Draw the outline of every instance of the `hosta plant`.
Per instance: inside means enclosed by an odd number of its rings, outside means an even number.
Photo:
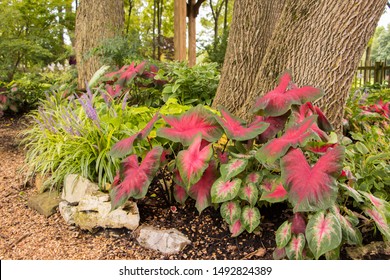
[[[184,203],[188,197],[194,198],[199,212],[212,205],[220,208],[221,216],[229,226],[232,236],[237,236],[246,231],[251,234],[261,225],[261,206],[265,204],[285,202],[292,208],[294,215],[277,230],[275,258],[305,259],[337,256],[340,248],[343,244],[361,244],[361,236],[357,227],[359,215],[347,208],[345,197],[349,198],[349,193],[342,187],[346,179],[343,172],[345,149],[339,142],[328,121],[320,109],[311,103],[322,96],[324,92],[312,87],[298,87],[291,82],[291,74],[285,73],[276,89],[261,97],[255,103],[253,121],[246,123],[221,106],[216,113],[199,105],[180,115],[173,116],[159,113],[164,124],[157,130],[157,138],[165,139],[174,147],[169,160],[160,163],[160,170],[171,170],[173,196],[180,203]],[[130,197],[137,199],[145,195],[145,187],[149,184],[151,176],[159,174],[156,168],[159,160],[157,155],[150,161],[147,154],[140,165],[131,151],[123,160],[111,192],[114,209]],[[372,195],[373,205],[364,204],[364,212],[367,217],[374,221],[384,237],[388,239],[388,206],[383,202],[378,202]],[[121,142],[132,143],[138,139],[148,137],[142,129]],[[145,166],[149,173],[139,172],[140,179],[134,179],[134,174],[131,170],[141,168],[146,158],[149,165]],[[116,144],[111,153],[120,154],[123,149]],[[371,199],[359,194],[363,203]],[[152,146],[150,152],[163,150],[158,147]],[[129,162],[134,162],[132,166],[128,168]],[[145,127],[154,123],[153,119]]]

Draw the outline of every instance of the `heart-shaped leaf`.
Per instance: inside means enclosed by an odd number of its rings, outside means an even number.
[[[274,252],[273,253],[273,259],[276,260],[281,260],[286,257],[286,249],[284,248],[277,248],[279,247],[275,248]]]
[[[230,225],[235,224],[233,223],[240,219],[241,215],[241,210],[240,203],[236,200],[232,200],[234,201],[229,201],[225,202],[221,205],[220,212],[223,219]]]
[[[223,128],[228,138],[234,140],[243,141],[255,138],[257,136],[263,132],[268,128],[269,124],[261,121],[260,119],[254,119],[256,120],[247,126],[244,121],[232,115],[227,109],[222,106],[217,107],[221,113],[221,117],[216,116],[216,119]]]
[[[233,200],[237,195],[239,191],[241,184],[241,180],[237,178],[233,180],[225,180],[222,178],[217,179],[212,186],[211,191],[212,202],[215,203],[221,203],[226,201]]]
[[[232,159],[234,160],[230,160],[227,164],[222,164],[220,168],[222,178],[225,180],[228,180],[244,171],[248,163],[248,161],[244,159]]]
[[[140,165],[138,163],[138,159],[136,155],[132,155],[125,159],[121,164],[121,172],[120,176],[113,186],[110,192],[111,200],[111,207],[113,210],[124,204],[130,197],[137,199],[144,198],[149,186],[159,167],[160,159],[163,149],[160,145],[152,149],[144,158]]]
[[[281,225],[280,225],[276,232],[276,244],[278,248],[282,248],[286,246],[289,242],[291,238],[291,223],[287,221],[286,221]]]
[[[222,135],[223,131],[218,123],[215,119],[214,115],[202,106],[198,105],[179,116],[171,115],[165,116],[161,116],[170,127],[164,127],[157,130],[157,135],[164,138],[168,139],[174,142],[179,142],[186,146],[190,145],[194,137],[200,133],[204,139],[211,143],[217,141]]]
[[[187,192],[186,192],[185,188],[179,185],[175,184],[173,190],[173,194],[176,201],[184,205],[186,200],[187,200],[188,196]]]
[[[349,245],[361,245],[362,243],[362,236],[359,230],[355,227],[354,227],[352,223],[342,215],[341,214],[339,208],[335,205],[331,207],[331,211],[336,217],[339,221],[341,226],[342,231],[342,235]]]
[[[281,116],[273,117],[255,116],[258,121],[266,122],[264,123],[269,123],[269,126],[258,138],[259,143],[265,143],[269,140],[275,137],[279,131],[281,131],[285,126],[287,120],[290,114],[289,112]]]
[[[291,228],[291,232],[296,235],[300,234],[301,233],[305,233],[306,227],[306,222],[303,215],[300,213],[295,213],[292,220]]]
[[[245,229],[243,226],[243,225],[240,219],[236,221],[231,225],[229,225],[229,229],[232,234],[232,237],[235,237],[241,234]]]
[[[249,173],[246,177],[245,182],[247,183],[251,183],[256,185],[261,181],[262,177],[262,175],[258,172],[253,172]]]
[[[261,187],[263,191],[260,200],[264,200],[273,203],[284,201],[287,198],[288,194],[287,192],[281,183],[277,180],[264,180],[261,186]]]
[[[300,149],[292,149],[281,161],[281,172],[283,184],[288,192],[288,198],[294,207],[294,212],[309,211],[315,211],[329,208],[334,202],[336,198],[338,189],[337,179],[341,173],[343,167],[344,155],[344,147],[338,146],[332,149],[329,149],[327,153],[320,158],[315,165],[311,167],[308,163],[303,153]]]
[[[255,228],[260,224],[260,212],[258,208],[256,207],[249,206],[247,205],[242,209],[241,220],[244,227],[249,233],[252,233]]]
[[[213,152],[211,144],[206,146],[201,149],[201,145],[202,139],[199,134],[194,140],[187,150],[180,151],[177,156],[176,163],[180,173],[180,175],[184,183],[184,187],[188,188],[192,185],[199,181],[209,164]]]
[[[315,258],[318,259],[323,254],[336,248],[340,245],[342,238],[342,232],[340,224],[338,220],[334,214],[323,211],[319,211],[310,218],[307,225],[306,232],[306,236],[308,243],[308,245]]]
[[[301,233],[297,235],[292,235],[291,241],[289,243],[286,247],[286,251],[287,257],[291,260],[302,260],[303,258],[303,250],[305,246],[306,242],[304,234]]]
[[[241,187],[239,192],[238,195],[242,200],[244,200],[248,201],[251,206],[253,206],[257,203],[258,199],[259,193],[258,189],[255,184],[251,183],[246,183]]]

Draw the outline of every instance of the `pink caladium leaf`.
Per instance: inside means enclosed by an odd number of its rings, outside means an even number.
[[[282,225],[280,225],[275,234],[276,234],[275,238],[276,240],[276,244],[278,248],[282,248],[286,246],[289,242],[291,238],[291,224],[289,221],[285,221]]]
[[[262,175],[258,172],[253,172],[249,173],[246,177],[245,182],[249,184],[249,183],[257,185],[262,179]]]
[[[352,187],[346,184],[338,184],[342,187],[341,188],[345,190],[348,195],[348,196],[352,197],[355,201],[360,203],[364,201],[362,195],[356,190]]]
[[[184,183],[184,187],[188,188],[192,185],[199,181],[207,167],[209,166],[209,162],[213,154],[213,150],[211,144],[208,145],[201,149],[201,142],[202,140],[199,134],[194,140],[187,150],[180,151],[177,156],[176,163],[180,173],[180,175]]]
[[[112,148],[109,154],[113,157],[122,157],[126,155],[132,151],[134,143],[137,140],[141,140],[146,138],[150,133],[153,128],[154,124],[158,121],[160,117],[160,113],[156,113],[152,118],[141,131],[132,135],[129,137],[119,141]]]
[[[369,193],[362,191],[359,192],[362,194],[363,194],[363,196],[367,198],[376,209],[384,214],[386,214],[387,209],[389,209],[390,204],[384,200],[381,199]]]
[[[152,149],[144,158],[139,166],[137,155],[132,155],[125,159],[121,164],[121,170],[119,179],[115,180],[116,184],[112,186],[110,193],[111,199],[111,206],[113,210],[124,204],[130,197],[137,199],[144,198],[149,186],[159,167],[161,154],[164,149],[160,146],[159,146]]]
[[[269,140],[273,138],[277,135],[277,133],[284,129],[285,125],[290,114],[290,112],[287,113],[281,116],[273,117],[267,116],[269,117],[261,116],[256,116],[256,120],[261,121],[267,123],[269,123],[269,127],[261,134],[259,135],[258,139],[259,143],[265,143]]]
[[[370,217],[373,219],[377,227],[382,234],[383,237],[388,241],[390,241],[390,230],[389,223],[386,218],[386,217],[383,213],[379,211],[374,207],[372,208],[366,208],[364,212]]]
[[[246,125],[244,121],[232,115],[227,109],[220,105],[218,108],[221,114],[221,117],[216,116],[216,119],[223,128],[228,138],[234,140],[243,141],[255,138],[257,136],[263,132],[268,128],[269,124],[261,121],[260,119],[255,119],[255,121],[250,124]]]
[[[287,255],[286,254],[286,249],[284,248],[277,248],[279,247],[275,248],[274,252],[273,253],[273,259],[276,260],[280,260],[284,259]]]
[[[272,163],[276,160],[284,155],[289,149],[291,147],[305,146],[310,140],[320,140],[317,135],[310,129],[312,125],[316,120],[316,116],[311,116],[300,123],[289,128],[281,137],[273,139],[259,149],[256,153],[256,158],[259,162],[268,163]]]
[[[231,201],[224,202],[221,206],[220,211],[222,217],[229,225],[233,225],[235,222],[241,218],[241,207],[239,201],[235,200]]]
[[[229,155],[227,151],[222,152],[220,149],[217,149],[217,157],[221,164],[225,164],[228,163],[229,159]]]
[[[244,200],[248,201],[251,206],[253,206],[257,203],[259,195],[259,192],[257,186],[253,183],[246,183],[241,187],[239,192],[238,195],[242,200]]]
[[[186,200],[187,200],[188,196],[187,192],[186,192],[185,188],[179,185],[175,184],[173,188],[173,194],[176,201],[183,205],[184,205]]]
[[[315,142],[310,142],[305,146],[305,150],[307,150],[317,154],[324,154],[329,150],[327,149],[333,148],[338,145],[337,143],[333,143]]]
[[[217,179],[212,186],[211,191],[212,202],[215,203],[221,203],[226,201],[233,200],[237,195],[240,189],[241,183],[241,179],[236,178],[232,180],[225,180],[222,178]]]
[[[273,203],[280,202],[286,200],[288,196],[287,192],[281,183],[276,180],[265,180],[261,186],[263,190],[260,200],[264,200]]]
[[[228,180],[236,176],[242,172],[243,171],[244,171],[248,163],[248,161],[244,159],[232,159],[226,164],[222,164],[220,168],[222,178],[225,180]]]
[[[287,257],[291,260],[302,260],[303,258],[303,252],[306,242],[305,235],[301,233],[297,235],[293,234],[291,240],[289,243],[286,247],[286,253]]]
[[[241,220],[240,219],[236,221],[233,224],[229,225],[229,229],[232,234],[232,237],[235,237],[241,234],[245,229],[243,225]]]
[[[291,232],[296,235],[300,234],[301,233],[305,233],[306,227],[306,222],[304,216],[301,214],[303,213],[295,213],[292,220],[291,228]]]
[[[242,224],[245,229],[250,233],[252,233],[257,227],[260,223],[260,213],[259,208],[246,205],[242,210],[241,219]]]
[[[170,115],[166,116],[161,116],[170,127],[164,127],[157,130],[157,135],[164,138],[168,139],[174,142],[179,142],[186,146],[190,145],[194,137],[200,133],[203,139],[207,140],[209,142],[214,142],[218,140],[222,135],[223,131],[218,123],[215,119],[214,115],[202,106],[198,105],[179,116]]]
[[[327,252],[332,250],[336,248],[341,244],[342,236],[342,232],[340,222],[334,214],[323,211],[320,211],[316,213],[309,219],[306,230],[306,236],[309,248],[314,255],[315,259],[319,259],[319,257]]]
[[[198,182],[191,186],[188,193],[194,200],[195,198],[196,203],[195,205],[199,213],[200,213],[206,208],[211,205],[211,196],[210,191],[213,184],[217,178],[217,174],[216,165],[212,160],[208,167]]]
[[[325,94],[319,89],[310,86],[306,86],[299,88],[292,86],[291,88],[291,77],[290,73],[286,72],[281,77],[279,81],[279,85],[273,90],[261,97],[256,100],[254,108],[252,110],[253,113],[257,113],[261,115],[274,116],[280,116],[284,114],[289,111],[292,105],[300,105],[306,102],[310,101],[314,101],[318,99]]]
[[[343,238],[346,240],[347,244],[352,245],[361,245],[362,243],[362,236],[359,230],[346,218],[340,213],[340,210],[338,206],[334,205],[330,208],[331,211],[339,221],[341,226]]]
[[[145,62],[140,63],[139,65],[135,66],[134,62],[126,68],[125,69],[120,75],[119,79],[118,80],[118,84],[123,86],[124,85],[129,82],[132,81],[137,74],[142,74],[144,70],[145,66]]]
[[[344,146],[338,146],[330,150],[324,155],[311,167],[308,163],[303,153],[300,149],[292,149],[281,161],[281,173],[283,184],[288,192],[288,198],[294,207],[294,212],[311,211],[315,211],[329,208],[334,202],[336,198],[338,190],[338,186],[337,179],[341,173],[343,167],[344,157]]]

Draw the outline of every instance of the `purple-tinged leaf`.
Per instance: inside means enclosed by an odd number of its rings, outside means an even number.
[[[253,172],[249,173],[246,177],[245,182],[247,183],[251,183],[257,185],[262,179],[262,175],[258,172]]]
[[[390,241],[390,229],[389,224],[387,221],[386,216],[375,208],[366,208],[364,212],[370,217],[373,219],[377,227],[382,234],[383,237],[388,241]]]
[[[290,74],[286,71],[281,77],[279,81],[279,85],[273,90],[262,96],[256,100],[254,108],[252,110],[253,113],[257,113],[261,115],[274,116],[280,116],[284,114],[289,111],[292,105],[300,105],[306,102],[310,101],[314,101],[321,97],[324,93],[319,89],[312,87],[308,86],[300,87],[302,88],[293,87],[289,89],[291,78]]]
[[[273,253],[273,259],[276,260],[280,260],[284,259],[287,255],[286,254],[286,249],[284,248],[275,248],[274,252]]]
[[[275,137],[279,131],[280,131],[284,128],[288,118],[290,114],[290,112],[289,112],[281,116],[273,117],[256,116],[256,120],[261,121],[267,123],[269,123],[269,127],[261,134],[259,135],[258,139],[259,143],[265,143],[269,140]]]
[[[344,184],[340,184],[341,188],[345,190],[348,195],[348,196],[352,197],[355,201],[360,203],[363,202],[363,198],[361,194],[356,190],[352,187],[348,185]]]
[[[243,141],[255,138],[257,136],[263,132],[268,128],[269,124],[261,121],[260,119],[254,119],[256,120],[247,126],[244,121],[234,116],[230,112],[229,113],[225,107],[219,106],[218,108],[221,113],[222,117],[216,116],[216,119],[223,128],[228,138],[234,140]]]
[[[213,184],[217,178],[217,174],[216,165],[212,160],[209,165],[198,182],[191,186],[188,193],[192,198],[196,200],[196,204],[195,205],[199,213],[200,213],[206,208],[211,205],[211,196],[210,191]]]
[[[304,234],[301,233],[297,235],[292,235],[291,241],[289,243],[286,247],[286,251],[287,257],[291,260],[302,260],[303,258],[303,250],[305,246],[306,242]]]
[[[341,227],[339,221],[334,214],[330,213],[326,213],[325,211],[320,211],[315,214],[309,219],[306,230],[306,236],[309,248],[314,255],[315,259],[319,259],[319,257],[327,252],[332,250],[336,248],[341,244],[342,236],[342,232]]]
[[[329,208],[334,202],[337,196],[338,188],[337,179],[341,173],[343,167],[344,155],[344,147],[338,146],[333,149],[329,149],[327,153],[320,158],[314,166],[309,165],[303,153],[300,149],[292,149],[281,161],[281,174],[284,186],[288,192],[289,201],[294,205],[294,212],[311,211],[315,211]]]
[[[260,223],[260,212],[258,208],[256,207],[248,206],[247,204],[242,210],[241,219],[243,227],[250,233],[252,233]]]
[[[286,221],[281,225],[280,225],[275,234],[276,234],[275,238],[276,240],[276,244],[278,248],[282,248],[286,246],[289,242],[291,238],[291,223],[290,223],[287,221]]]
[[[257,203],[258,199],[259,193],[258,189],[254,183],[246,183],[241,187],[239,192],[238,195],[242,200],[244,200],[248,201],[251,206],[253,206]]]
[[[159,113],[156,113],[152,118],[141,131],[132,135],[129,137],[119,141],[112,148],[109,154],[113,157],[122,157],[131,152],[132,151],[134,142],[138,139],[142,140],[146,138],[149,134],[153,128],[154,124],[158,121],[160,117]]]
[[[303,233],[304,235],[306,228],[306,222],[304,216],[300,213],[295,213],[292,220],[291,228],[291,232],[296,235]]]
[[[168,139],[174,142],[179,142],[186,146],[190,145],[194,137],[200,133],[202,134],[202,138],[210,142],[214,142],[218,140],[222,135],[223,131],[218,123],[215,119],[212,113],[206,110],[203,106],[199,105],[178,116],[171,115],[165,116],[161,116],[170,127],[164,127],[157,130],[157,135],[164,138]]]
[[[283,187],[282,183],[275,181],[271,181],[265,180],[261,187],[262,187],[263,191],[260,200],[264,200],[273,203],[284,201],[287,198],[288,194],[284,187]]]
[[[240,219],[241,215],[241,209],[239,201],[235,200],[233,201],[229,201],[225,202],[221,205],[220,212],[223,219],[230,225],[235,224],[233,223]]]
[[[111,98],[115,98],[120,95],[121,92],[123,88],[119,85],[118,84],[114,85],[111,85],[107,84],[106,87],[105,87],[108,94]]]
[[[223,152],[219,149],[217,149],[217,157],[221,164],[224,164],[228,163],[229,159],[229,155],[227,151]]]
[[[212,202],[215,203],[221,203],[226,201],[233,200],[237,195],[240,189],[241,184],[241,180],[237,178],[233,180],[225,180],[222,178],[217,179],[212,186],[211,191]]]
[[[243,226],[243,225],[240,219],[236,221],[231,225],[229,225],[229,229],[232,234],[232,237],[235,237],[241,234],[245,229]]]
[[[279,158],[286,154],[286,153],[290,147],[304,146],[311,140],[319,140],[318,136],[313,132],[310,128],[315,121],[317,116],[311,116],[300,123],[289,128],[280,138],[276,138],[270,141],[259,149],[256,154],[256,158],[259,162],[268,163],[272,163]]]
[[[173,194],[176,201],[184,205],[186,200],[187,200],[188,196],[187,192],[186,192],[185,188],[179,185],[175,184],[173,188]]]
[[[225,180],[228,180],[236,176],[242,172],[243,171],[244,171],[248,163],[248,161],[244,159],[232,159],[234,160],[230,160],[227,164],[222,164],[220,168],[222,178]]]
[[[342,215],[341,216],[340,209],[335,205],[333,205],[330,210],[336,217],[339,221],[341,226],[342,231],[342,235],[349,245],[361,245],[362,243],[362,236],[359,230],[347,219]]]
[[[199,134],[194,140],[187,150],[180,151],[177,156],[176,163],[180,173],[180,175],[184,183],[184,187],[188,188],[192,185],[199,181],[207,167],[209,166],[209,162],[211,158],[213,152],[211,144],[210,144],[202,149],[200,147],[202,139]]]
[[[115,181],[117,184],[113,185],[110,193],[111,199],[111,205],[113,210],[125,203],[130,197],[137,199],[143,198],[147,192],[148,188],[159,167],[161,154],[164,149],[160,146],[159,146],[152,149],[144,158],[139,166],[137,155],[132,155],[125,159],[121,164],[121,170],[120,179]]]

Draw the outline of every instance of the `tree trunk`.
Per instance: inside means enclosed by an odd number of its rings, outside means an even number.
[[[186,59],[186,5],[187,5],[185,0],[174,0],[174,44],[175,60],[181,61],[185,61]]]
[[[283,8],[285,0],[271,0],[263,1],[242,0],[234,2],[233,17],[229,33],[229,39],[220,81],[214,101],[213,106],[222,105],[232,112],[237,112],[243,105],[245,98],[249,93],[252,85],[255,81],[257,72],[261,64],[276,23]]]
[[[85,89],[85,85],[86,81],[89,81],[93,74],[102,66],[98,57],[89,54],[90,52],[100,44],[102,40],[122,34],[124,25],[124,5],[123,0],[81,0],[78,7],[76,17],[75,37],[76,37],[75,47],[78,75],[78,85],[79,89]]]
[[[259,95],[271,90],[276,84],[276,78],[288,68],[292,73],[297,86],[310,85],[323,89],[326,95],[317,103],[321,108],[334,126],[337,132],[341,131],[344,108],[354,74],[368,41],[373,34],[378,21],[388,1],[384,0],[363,1],[353,0],[286,0],[286,4],[268,47],[250,92],[239,114],[242,117],[248,118],[248,109]]]

